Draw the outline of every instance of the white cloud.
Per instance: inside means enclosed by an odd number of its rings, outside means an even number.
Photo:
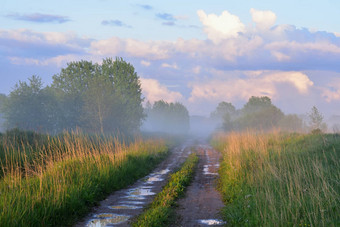
[[[225,79],[224,80],[218,79],[211,79],[207,81],[195,82],[188,84],[192,89],[191,95],[188,101],[195,102],[202,99],[207,100],[226,100],[230,101],[241,100],[248,100],[249,97],[254,96],[268,96],[272,98],[277,98],[286,95],[279,93],[278,86],[283,83],[287,83],[295,87],[299,94],[306,95],[313,83],[306,74],[299,72],[289,72],[263,71],[259,71],[261,75],[251,72],[249,77],[243,79],[235,78],[229,80]],[[245,75],[249,74],[249,71],[243,74]],[[224,77],[228,77],[227,73]]]
[[[244,25],[236,15],[232,15],[227,11],[223,11],[221,15],[219,16],[215,14],[208,14],[208,15],[202,10],[198,10],[197,13],[201,22],[204,26],[204,30],[207,35],[209,39],[218,44],[221,40],[229,38],[233,38],[237,37],[240,32],[244,32],[245,31],[245,27]]]
[[[183,99],[183,95],[179,92],[171,91],[165,86],[161,84],[155,79],[149,79],[141,78],[140,77],[143,94],[146,98],[146,100],[150,101],[152,103],[159,100],[163,99],[164,101],[171,102],[175,102]]]
[[[333,82],[327,85],[328,86],[322,87],[320,88],[322,93],[322,97],[328,102],[330,102],[340,100],[340,79],[338,78],[331,81]]]
[[[149,67],[151,64],[151,62],[143,60],[142,59],[140,63],[144,66]]]
[[[19,65],[33,65],[40,66],[55,65],[59,67],[63,67],[67,64],[66,63],[73,61],[79,61],[85,58],[84,57],[84,56],[73,55],[71,54],[69,55],[59,55],[54,57],[43,59],[29,58],[13,57],[9,57],[9,59],[12,64]]]
[[[112,38],[104,40],[94,41],[91,44],[91,53],[95,54],[107,56],[112,56],[112,55],[116,56],[124,54],[133,57],[144,58],[150,60],[156,60],[165,59],[169,57],[168,48],[170,44],[168,42],[156,41],[145,42],[133,39],[121,39],[116,37],[112,37]]]
[[[256,23],[256,27],[261,30],[267,30],[271,28],[275,24],[276,20],[276,14],[271,11],[262,11],[251,8],[250,11],[252,18],[252,20]]]
[[[165,68],[179,69],[178,65],[176,63],[170,64],[166,63],[162,63],[162,65],[161,66]]]

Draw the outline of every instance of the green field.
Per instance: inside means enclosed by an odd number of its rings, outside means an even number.
[[[311,134],[310,135],[271,133],[266,134],[249,132],[243,133],[219,134],[214,136],[211,142],[213,146],[221,152],[223,156],[221,163],[219,188],[222,193],[225,204],[223,212],[225,219],[230,226],[340,226],[340,220],[340,136],[335,134]]]

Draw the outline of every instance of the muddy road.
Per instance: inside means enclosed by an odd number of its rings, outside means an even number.
[[[175,227],[181,226],[185,227],[198,226],[223,226],[225,223],[221,220],[220,211],[224,206],[219,193],[216,188],[218,173],[220,154],[207,144],[201,141],[194,146],[195,150],[199,157],[199,163],[193,181],[189,187],[188,187],[184,197],[177,201],[178,207],[176,210],[176,221],[171,225]]]
[[[164,161],[150,174],[129,187],[115,192],[104,200],[100,202],[100,205],[94,208],[90,214],[74,226],[112,226],[130,226],[133,218],[140,214],[147,205],[151,203],[155,195],[161,191],[163,186],[167,183],[169,175],[179,167],[185,160],[191,152],[196,152],[199,156],[200,160],[192,183],[188,188],[183,198],[178,201],[176,220],[173,220],[173,226],[195,226],[222,225],[219,215],[219,211],[223,206],[220,196],[215,189],[216,179],[218,175],[217,172],[219,165],[219,154],[215,151],[207,144],[200,141],[189,140],[183,144],[173,149],[168,158]]]

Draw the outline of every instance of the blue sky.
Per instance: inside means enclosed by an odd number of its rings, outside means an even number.
[[[163,99],[167,101],[178,101],[184,103],[192,114],[208,115],[221,100],[231,102],[240,108],[251,95],[269,95],[275,104],[287,113],[306,113],[315,104],[327,117],[334,114],[340,115],[340,10],[340,2],[336,0],[318,1],[303,0],[297,1],[244,0],[236,1],[129,1],[107,0],[62,0],[58,1],[36,0],[1,0],[0,7],[0,93],[8,94],[19,80],[25,80],[33,74],[40,76],[47,86],[52,80],[52,76],[69,62],[83,59],[101,63],[102,58],[120,56],[134,65],[142,83],[143,93],[146,99],[152,101]]]

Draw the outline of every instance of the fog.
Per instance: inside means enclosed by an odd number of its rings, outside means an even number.
[[[205,137],[216,131],[239,131],[250,130],[269,131],[278,129],[288,132],[297,132],[306,133],[319,130],[325,132],[339,132],[340,126],[340,116],[333,116],[328,119],[324,119],[322,111],[314,107],[306,111],[306,115],[286,114],[272,103],[271,99],[266,96],[258,97],[252,96],[244,106],[238,109],[227,100],[219,103],[211,112],[209,116],[191,116],[186,106],[178,102],[168,102],[160,100],[153,103],[147,102],[143,108],[142,90],[139,78],[132,65],[121,58],[108,58],[103,60],[101,64],[85,61],[71,62],[57,74],[52,77],[54,82],[49,86],[43,86],[41,78],[33,75],[26,81],[19,81],[9,95],[0,95],[0,131],[16,128],[44,133],[55,134],[67,131],[81,129],[84,133],[101,134],[114,134],[119,133],[131,135],[141,132],[165,133],[185,136],[189,135]]]

